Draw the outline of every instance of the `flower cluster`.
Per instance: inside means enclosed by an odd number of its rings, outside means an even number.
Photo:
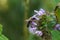
[[[41,9],[39,11],[35,10],[33,11],[37,14],[35,14],[27,20],[28,22],[29,27],[28,28],[29,32],[33,34],[38,36],[42,36],[43,34],[44,33],[40,30],[38,30],[37,26],[38,24],[34,21],[39,21],[40,18],[39,17],[45,14],[45,10]]]
[[[30,27],[28,29],[30,33],[34,35],[41,36],[43,35],[43,32],[39,30],[37,30],[37,27],[32,27],[34,28]]]
[[[37,20],[41,19],[37,17],[44,15],[45,15],[45,10],[41,8],[39,11],[35,10],[33,11],[37,14],[35,14],[27,20],[26,19],[27,22],[34,18]]]
[[[32,16],[32,18],[36,18],[36,20],[37,20],[41,19],[37,17],[41,16],[45,14],[45,10],[41,9],[39,11],[35,10],[34,11],[36,14]]]

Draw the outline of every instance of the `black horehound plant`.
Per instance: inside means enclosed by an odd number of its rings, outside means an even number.
[[[51,31],[54,26],[56,23],[56,18],[54,14],[55,13],[50,13],[41,8],[39,11],[34,10],[34,12],[37,14],[35,14],[27,20],[26,19],[27,23],[27,27],[30,33],[37,36],[43,38],[40,40],[52,40],[51,35]]]

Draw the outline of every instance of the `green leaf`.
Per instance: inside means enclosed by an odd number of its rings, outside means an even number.
[[[60,40],[60,32],[56,30],[53,30],[51,31],[52,35],[52,40]]]
[[[8,40],[8,38],[1,34],[0,36],[0,40]]]

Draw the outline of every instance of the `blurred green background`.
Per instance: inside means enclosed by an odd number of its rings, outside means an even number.
[[[9,40],[27,40],[28,36],[28,34],[25,20],[29,18],[29,17],[33,15],[34,11],[34,10],[38,10],[38,9],[42,8],[51,12],[52,12],[57,4],[60,0],[0,0],[0,22],[3,26],[3,30],[2,34],[4,34],[7,38],[8,36]]]

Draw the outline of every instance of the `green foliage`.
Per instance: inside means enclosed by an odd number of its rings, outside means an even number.
[[[40,21],[41,21],[40,23],[40,27],[41,25],[44,29],[46,27],[51,30],[52,30],[54,26],[56,23],[56,18],[54,14],[55,13],[48,13],[50,14],[43,15]]]
[[[59,7],[56,11],[56,14],[55,12],[57,19],[57,23],[60,23],[60,9]]]
[[[8,40],[8,38],[1,34],[0,36],[0,40]]]
[[[52,35],[52,40],[60,40],[60,32],[56,30],[53,30],[51,31]]]
[[[2,25],[0,23],[0,35],[2,32]]]
[[[56,15],[55,17],[54,13],[49,13],[51,14],[47,16],[47,21],[48,23],[47,24],[49,29],[52,30],[56,23]]]
[[[2,25],[0,23],[0,40],[8,40],[8,38],[3,35],[2,32]]]
[[[35,35],[29,34],[29,36],[28,40],[41,40],[41,37],[39,37]]]

